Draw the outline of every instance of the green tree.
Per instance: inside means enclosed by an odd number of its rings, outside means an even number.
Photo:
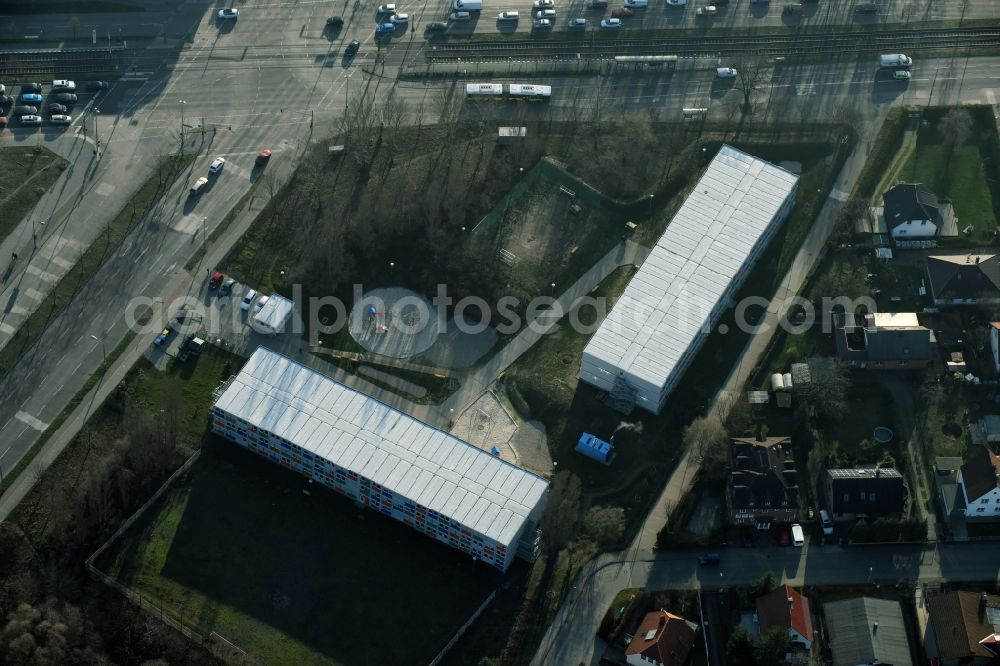
[[[780,627],[774,627],[759,637],[755,651],[756,663],[760,666],[781,666],[785,661],[785,655],[789,652],[791,645],[791,639],[786,628]]]
[[[738,664],[742,666],[753,666],[756,664],[755,649],[753,639],[747,631],[741,626],[737,626],[731,634],[727,643],[726,653],[727,655],[727,663],[732,664]]]
[[[777,589],[778,582],[773,572],[769,570],[762,575],[754,584],[753,588],[755,596],[758,597],[769,593]]]

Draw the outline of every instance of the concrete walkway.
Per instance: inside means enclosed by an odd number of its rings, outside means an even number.
[[[662,555],[653,551],[657,534],[664,524],[670,511],[690,489],[700,463],[692,452],[685,452],[630,546],[622,552],[600,556],[585,566],[545,635],[532,663],[541,666],[548,664],[596,664],[601,655],[595,653],[593,636],[602,615],[618,591],[627,587],[663,587],[650,581],[650,564]],[[749,341],[709,409],[722,416],[727,415],[734,401],[738,400],[749,377],[765,353],[788,301],[799,292],[814,270],[841,210],[865,164],[872,141],[885,115],[879,115],[873,122],[859,129],[859,137],[855,149],[846,161],[827,199],[783,280],[775,292],[759,330]],[[757,577],[767,568],[752,570]]]

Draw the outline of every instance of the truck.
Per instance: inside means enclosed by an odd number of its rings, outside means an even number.
[[[912,66],[912,59],[904,54],[898,53],[900,54],[886,54],[880,55],[879,62],[881,67],[885,68],[908,67]]]
[[[453,9],[457,11],[480,11],[483,5],[482,0],[454,0]]]

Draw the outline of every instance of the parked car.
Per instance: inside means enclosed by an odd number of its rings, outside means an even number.
[[[23,93],[27,92],[34,93],[41,93],[42,87],[40,83],[26,83],[21,85],[21,92]]]
[[[448,26],[446,22],[434,21],[436,22],[430,22],[425,25],[425,30],[429,32],[439,32],[447,30]]]
[[[49,120],[51,125],[68,125],[72,123],[72,118],[70,115],[60,114],[50,116]]]
[[[396,4],[389,3],[391,4],[383,4],[378,7],[378,14],[394,14],[396,11]]]
[[[823,534],[828,536],[834,534],[833,524],[828,512],[824,509],[819,511],[821,525]]]
[[[226,160],[222,157],[218,157],[214,159],[209,168],[210,173],[216,174],[222,171],[225,165]]]
[[[778,541],[781,546],[790,546],[790,541],[789,534],[787,526],[782,525],[778,527]]]
[[[708,5],[710,6],[701,7],[696,10],[696,16],[707,16],[711,17],[717,14],[717,7],[713,5]]]
[[[533,29],[552,29],[552,21],[548,19],[536,19],[533,23]]]
[[[153,344],[158,347],[164,344],[167,340],[173,331],[173,329],[169,326],[161,330],[158,336],[154,339]]]
[[[24,115],[20,117],[20,124],[25,125],[37,126],[42,124],[42,118],[37,115]]]
[[[50,115],[61,114],[65,114],[68,110],[66,106],[57,103],[53,103],[48,106],[48,111]]]
[[[224,274],[221,272],[215,272],[211,277],[208,284],[208,287],[210,290],[219,288],[222,284],[224,279]]]
[[[251,289],[245,293],[240,306],[241,310],[249,311],[251,305],[258,294],[257,290]]]
[[[23,104],[41,104],[43,99],[41,95],[36,93],[22,93],[19,98],[19,102]]]
[[[219,11],[217,15],[218,19],[225,20],[234,20],[238,19],[239,14],[239,10],[235,8],[227,8]]]
[[[71,92],[75,91],[76,87],[75,81],[70,80],[52,80],[52,87],[53,91],[62,91]]]
[[[632,16],[634,12],[627,7],[617,7],[611,11],[611,17],[619,19],[622,18]]]
[[[716,565],[720,564],[720,557],[718,553],[707,553],[699,556],[698,560],[699,562],[699,566],[707,566]]]
[[[910,80],[912,75],[910,71],[904,70],[898,70],[894,72],[893,77],[896,80]]]
[[[38,112],[38,108],[34,106],[28,105],[15,105],[11,110],[12,115],[36,115]]]
[[[64,93],[56,93],[51,95],[50,99],[56,102],[61,103],[68,104],[72,104],[77,102],[78,98],[76,94],[63,92]]]
[[[339,16],[333,16],[326,19],[326,26],[332,28],[341,27],[344,22],[343,18]]]
[[[449,21],[458,22],[462,22],[471,20],[471,13],[467,11],[456,11],[449,14],[448,19]]]
[[[805,545],[804,532],[800,524],[795,523],[791,527],[792,544],[797,547],[801,547]]]
[[[556,18],[556,10],[552,9],[542,9],[535,12],[535,18],[542,19],[547,19],[551,20]]]
[[[621,27],[622,23],[620,18],[611,18],[609,19],[605,19],[600,22],[601,29],[617,29]]]
[[[533,9],[547,9],[554,8],[555,5],[554,0],[535,0],[533,3]]]
[[[782,13],[789,15],[796,15],[801,14],[803,9],[801,4],[787,4],[783,6]]]
[[[666,4],[669,6],[684,6],[687,4],[687,0],[666,0]]]
[[[109,84],[105,81],[91,81],[87,86],[90,91],[104,91],[109,89]]]
[[[497,20],[501,22],[519,21],[519,11],[504,11],[499,14]]]
[[[872,2],[868,2],[866,3],[862,3],[855,6],[854,11],[860,13],[877,13],[879,8],[877,4]]]
[[[255,163],[258,166],[267,164],[273,152],[269,149],[265,149],[261,150],[256,158]]]
[[[581,29],[586,27],[587,23],[587,18],[576,18],[568,20],[568,28],[573,29]]]
[[[383,23],[376,24],[375,33],[380,34],[391,33],[395,31],[395,24],[391,22],[387,22]]]
[[[625,6],[632,8],[645,8],[648,4],[648,0],[624,0]]]
[[[208,177],[199,177],[194,183],[190,189],[190,195],[195,196],[201,194],[204,189],[208,183]]]
[[[219,289],[218,296],[221,297],[228,296],[232,291],[236,283],[235,279],[230,278],[226,280]]]
[[[361,43],[357,40],[352,40],[345,49],[345,56],[354,56],[359,51]],[[259,162],[259,158],[258,156],[258,164]]]
[[[5,105],[14,103],[14,98],[12,96],[5,94],[0,94],[0,105]]]
[[[738,74],[737,70],[733,68],[729,67],[718,67],[716,70],[716,77],[721,79],[725,79],[736,78]]]
[[[265,295],[258,300],[254,306],[253,311],[253,315],[258,315],[268,301],[270,297]]]
[[[410,19],[410,14],[402,13],[400,14],[394,14],[390,19],[391,23],[396,25],[401,24],[408,23]]]

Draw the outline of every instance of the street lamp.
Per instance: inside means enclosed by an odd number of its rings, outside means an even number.
[[[184,125],[185,125],[184,120],[184,108],[188,101],[180,100],[181,110],[181,126],[180,130],[181,140],[181,148],[183,153],[183,147]]]
[[[346,77],[346,81],[347,85],[346,84],[345,105],[345,113],[349,107],[349,93],[350,81],[352,74],[348,74]]]
[[[392,261],[389,262],[390,272],[390,276],[392,276],[394,268],[395,263]]]
[[[105,346],[104,339],[92,334],[91,333],[90,337],[101,344],[103,360],[105,363],[107,358],[106,355],[106,350]]]
[[[652,211],[654,197],[654,194],[649,194],[649,208],[650,214]]]
[[[872,581],[873,571],[873,567],[869,567],[868,583],[870,584]]]
[[[99,123],[98,121],[100,113],[100,109],[96,107],[94,109],[94,124],[95,130],[96,148],[95,150],[99,156],[100,150]]]

